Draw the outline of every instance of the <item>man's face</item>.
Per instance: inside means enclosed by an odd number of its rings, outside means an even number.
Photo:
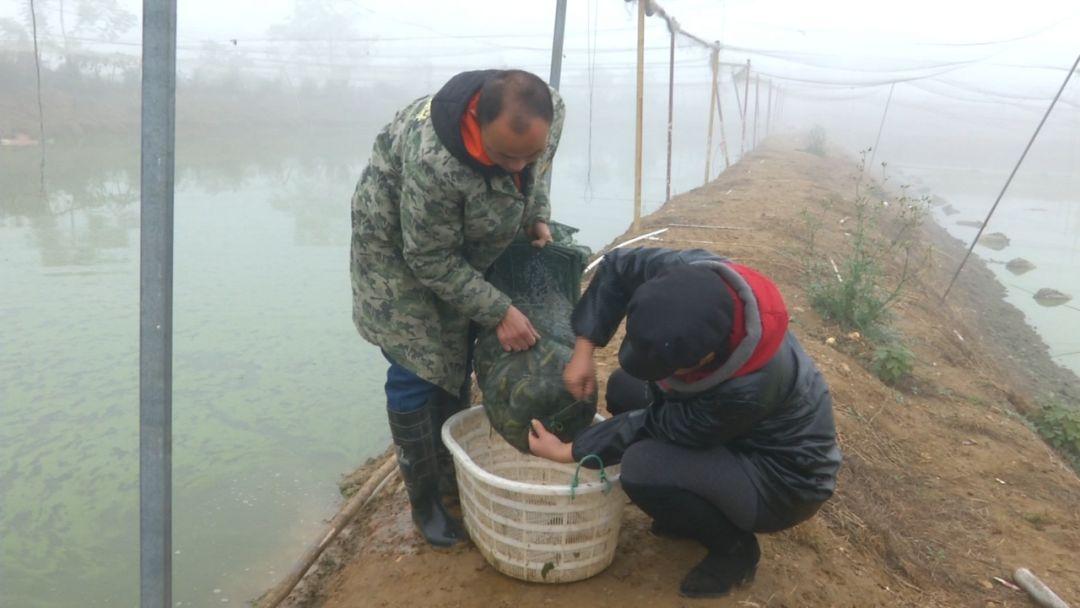
[[[546,148],[549,129],[549,124],[538,118],[527,119],[523,133],[517,133],[512,127],[511,111],[505,111],[492,122],[481,127],[481,137],[484,149],[493,163],[510,173],[519,173],[528,165],[536,161],[542,154]]]

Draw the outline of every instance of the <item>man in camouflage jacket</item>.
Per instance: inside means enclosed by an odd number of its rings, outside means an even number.
[[[532,73],[514,70],[487,70],[459,73],[434,95],[409,103],[377,136],[371,156],[352,198],[352,235],[351,258],[354,322],[362,337],[381,348],[390,363],[386,384],[388,415],[402,473],[408,487],[414,522],[430,543],[446,547],[464,536],[458,523],[446,514],[439,492],[456,494],[451,460],[438,435],[444,419],[467,404],[474,324],[495,328],[505,350],[527,350],[539,337],[526,317],[483,277],[487,269],[521,229],[540,247],[550,241],[550,206],[546,179],[560,136],[564,110],[560,96]]]

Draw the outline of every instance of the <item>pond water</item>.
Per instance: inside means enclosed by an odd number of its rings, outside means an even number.
[[[352,325],[348,266],[349,200],[375,134],[373,127],[362,132],[205,139],[178,138],[175,209],[174,348],[174,600],[184,607],[238,603],[253,599],[282,575],[340,504],[337,480],[389,444],[382,387],[386,365],[378,350],[362,341]],[[0,150],[0,453],[0,605],[25,607],[136,606],[138,591],[138,275],[139,220],[137,140],[51,144],[43,195],[39,182],[37,148]],[[581,227],[580,239],[596,249],[624,231],[631,219],[632,165],[622,162],[625,153],[598,165],[595,178],[583,163],[562,159],[556,164],[555,219]],[[664,182],[654,176],[647,185],[647,210],[657,206]],[[683,181],[701,180],[697,163]]]

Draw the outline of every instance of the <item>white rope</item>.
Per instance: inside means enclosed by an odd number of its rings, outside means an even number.
[[[614,246],[608,250],[611,251],[639,241],[661,234],[669,230],[669,228],[663,228],[628,240]],[[592,270],[603,260],[605,256],[601,255],[587,266],[585,270],[586,273]]]

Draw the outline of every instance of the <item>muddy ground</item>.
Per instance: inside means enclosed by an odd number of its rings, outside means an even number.
[[[755,583],[720,600],[685,600],[676,594],[680,578],[705,552],[692,542],[658,539],[648,534],[648,518],[629,505],[615,561],[604,573],[584,582],[555,586],[524,583],[499,575],[470,544],[444,551],[427,548],[412,529],[405,496],[398,480],[354,521],[290,598],[290,606],[351,607],[445,606],[528,607],[556,606],[1028,606],[1027,596],[993,581],[1022,565],[1032,570],[1066,599],[1080,603],[1080,480],[1028,427],[1021,415],[1049,392],[1078,403],[1080,387],[1077,377],[1053,364],[1037,335],[1023,323],[1023,314],[1001,301],[1003,290],[983,263],[974,259],[945,304],[939,298],[964,247],[933,224],[923,227],[922,241],[935,247],[929,263],[895,307],[895,326],[917,359],[912,380],[898,390],[885,385],[869,370],[873,347],[817,316],[807,301],[805,209],[823,217],[814,254],[840,259],[854,195],[855,162],[835,152],[823,158],[799,151],[798,141],[774,138],[708,185],[678,197],[616,241],[666,227],[670,230],[643,245],[711,249],[762,270],[777,281],[792,313],[792,329],[827,377],[834,397],[837,427],[845,458],[835,498],[813,519],[787,532],[762,536],[763,558]],[[598,357],[602,377],[614,366],[618,339]]]

